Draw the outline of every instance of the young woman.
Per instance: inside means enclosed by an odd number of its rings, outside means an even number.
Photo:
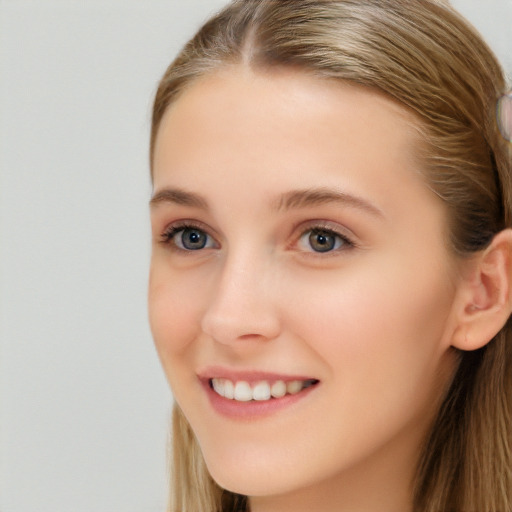
[[[495,114],[507,88],[496,58],[469,25],[442,0],[238,0],[205,24],[166,71],[155,98],[151,141],[153,246],[149,290],[150,321],[158,353],[174,394],[172,511],[328,512],[510,512],[512,508],[512,220],[511,147],[500,132]]]

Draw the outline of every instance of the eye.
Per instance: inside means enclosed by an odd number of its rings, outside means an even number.
[[[345,247],[348,248],[353,247],[352,242],[342,235],[331,230],[320,228],[314,228],[303,233],[299,240],[299,245],[305,250],[320,253],[325,253],[341,249]]]
[[[173,245],[178,249],[186,251],[195,251],[203,249],[212,248],[216,246],[215,242],[212,237],[203,230],[194,226],[176,226],[171,228],[162,235],[163,241],[164,243]]]

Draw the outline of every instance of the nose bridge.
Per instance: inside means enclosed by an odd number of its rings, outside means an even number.
[[[202,323],[203,331],[219,342],[228,343],[238,340],[251,338],[270,339],[278,335],[279,329],[279,321],[277,309],[275,306],[274,283],[272,278],[273,270],[271,259],[261,252],[246,246],[238,250],[229,252],[222,264],[210,302],[204,314]]]

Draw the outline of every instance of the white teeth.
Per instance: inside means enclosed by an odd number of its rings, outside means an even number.
[[[244,401],[244,402],[252,400],[253,396],[252,395],[252,390],[250,386],[247,382],[241,381],[237,382],[234,388],[234,399],[238,401]]]
[[[258,401],[269,400],[271,396],[271,390],[270,385],[266,382],[259,382],[253,389],[252,391],[253,395],[253,399]]]
[[[271,388],[271,394],[274,398],[278,398],[283,397],[286,393],[286,385],[283,380],[279,380],[274,383]]]
[[[259,401],[265,401],[274,398],[280,398],[287,394],[298,394],[301,390],[314,385],[317,381],[313,380],[308,380],[302,381],[298,380],[290,381],[286,383],[282,380],[275,381],[272,385],[267,381],[261,381],[257,383],[252,387],[247,381],[241,381],[234,383],[228,379],[214,378],[211,381],[212,388],[217,394],[225,398],[243,402],[247,402],[252,400]]]
[[[220,394],[226,398],[230,399],[234,399],[234,386],[232,382],[227,380],[223,380],[224,386],[224,394],[218,393]],[[219,379],[212,379],[215,380],[221,380]]]
[[[221,379],[212,379],[212,384],[213,388],[217,394],[223,396],[225,395],[224,391],[225,385],[225,381]]]

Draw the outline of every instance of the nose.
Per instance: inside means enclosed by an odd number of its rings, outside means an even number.
[[[242,341],[264,341],[276,338],[280,332],[280,326],[279,309],[275,292],[277,288],[277,283],[270,263],[259,260],[255,257],[254,252],[229,258],[223,263],[212,292],[211,299],[202,318],[202,330],[216,341],[225,344],[230,344]]]

